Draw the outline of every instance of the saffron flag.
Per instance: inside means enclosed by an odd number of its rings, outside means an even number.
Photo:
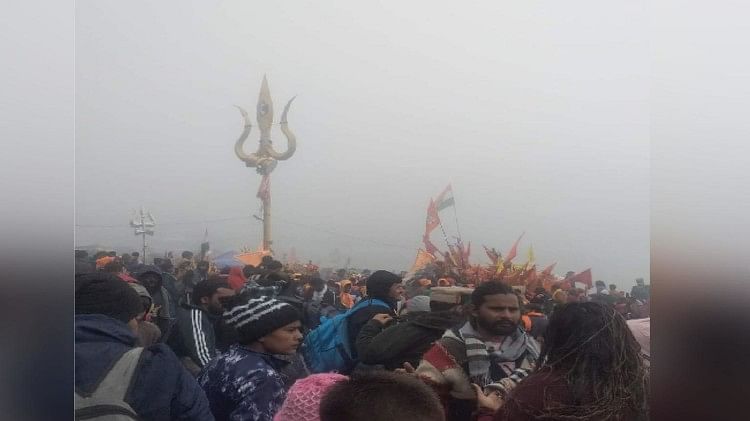
[[[427,266],[435,261],[435,256],[422,249],[418,249],[416,258],[414,263],[409,273],[415,273],[420,270],[424,269]]]
[[[427,253],[429,253],[433,255],[439,252],[438,248],[430,241],[428,233],[423,236],[423,242],[425,246]]]
[[[435,202],[437,211],[440,211],[450,206],[455,206],[455,201],[453,196],[452,187],[450,183],[437,198]]]
[[[592,279],[591,269],[589,268],[577,274],[571,278],[569,280],[572,285],[575,285],[575,282],[579,282],[585,284],[588,288],[592,288],[593,284]]]
[[[516,241],[506,256],[505,261],[504,261],[506,264],[511,262],[513,258],[515,258],[517,254],[517,248],[519,243],[523,236],[524,236],[525,232],[521,234],[521,235]]]
[[[556,265],[557,262],[554,262],[543,270],[542,273],[545,275],[552,275],[552,271]]]

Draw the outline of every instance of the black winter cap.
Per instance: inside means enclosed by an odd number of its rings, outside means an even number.
[[[390,287],[394,284],[402,282],[402,279],[397,275],[391,272],[383,270],[377,270],[368,277],[366,285],[368,297],[374,298],[385,299],[389,298],[389,293]]]
[[[75,281],[75,314],[102,314],[127,323],[143,311],[143,304],[137,292],[124,281],[114,274],[102,272],[77,275]]]

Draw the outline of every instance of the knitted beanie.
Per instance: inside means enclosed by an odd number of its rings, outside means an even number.
[[[293,322],[301,320],[301,314],[291,305],[282,301],[266,297],[253,298],[248,300],[246,296],[241,295],[224,303],[227,309],[223,316],[227,323],[236,329],[241,343],[246,344],[252,343],[274,331]]]
[[[390,287],[394,284],[402,282],[402,279],[397,275],[388,271],[382,270],[378,270],[370,275],[367,280],[367,291],[369,297],[374,298],[384,299],[389,297],[389,293]]]
[[[75,314],[102,314],[121,321],[127,323],[143,311],[143,305],[139,294],[128,284],[114,274],[102,272],[77,275],[75,281]]]
[[[322,398],[331,386],[340,381],[348,379],[343,375],[335,373],[323,373],[321,374],[314,374],[302,379],[296,381],[289,390],[285,401],[282,406],[273,419],[275,421],[320,421],[319,408]]]

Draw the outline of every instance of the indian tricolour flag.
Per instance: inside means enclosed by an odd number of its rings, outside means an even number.
[[[449,184],[437,198],[435,202],[438,211],[442,210],[450,206],[454,206],[455,204],[451,184]]]

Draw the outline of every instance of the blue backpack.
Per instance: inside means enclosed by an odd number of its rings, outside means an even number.
[[[381,306],[390,309],[389,305],[380,299],[364,299],[347,311],[328,319],[322,320],[320,325],[308,333],[303,342],[302,351],[305,361],[312,373],[336,372],[346,372],[353,368],[356,362],[353,357],[348,336],[348,318],[361,308],[371,305]]]

